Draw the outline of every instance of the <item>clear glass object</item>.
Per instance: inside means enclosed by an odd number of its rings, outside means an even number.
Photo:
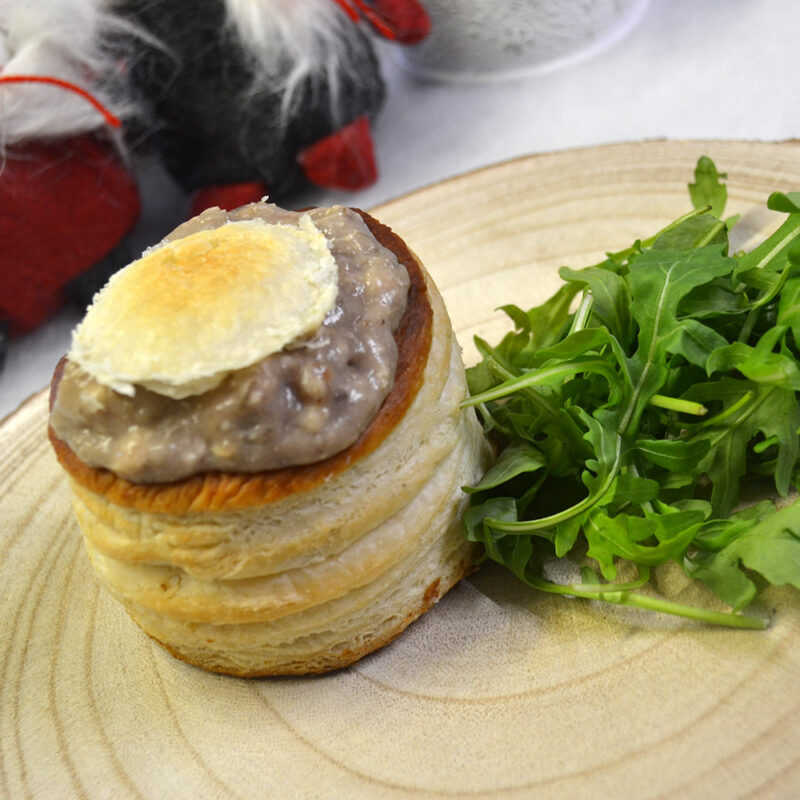
[[[425,77],[447,80],[491,80],[553,69],[590,56],[626,36],[643,17],[649,0],[425,0],[425,6],[431,18],[432,28],[430,35],[418,45],[402,48],[401,58],[408,70]]]

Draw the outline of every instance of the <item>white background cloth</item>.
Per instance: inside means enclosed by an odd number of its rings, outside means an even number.
[[[510,158],[538,152],[614,142],[657,138],[781,140],[800,137],[800,102],[797,78],[800,73],[800,4],[794,0],[651,0],[640,23],[621,41],[583,61],[517,78],[483,83],[449,83],[418,80],[402,68],[393,48],[380,48],[388,87],[387,104],[373,127],[380,178],[375,185],[358,193],[308,192],[296,205],[343,203],[368,208],[447,177]],[[32,333],[12,341],[0,379],[0,418],[13,411],[22,400],[47,385],[57,360],[69,348],[69,335],[79,313],[68,310]],[[145,211],[137,233],[144,246],[155,242],[185,211],[185,199],[154,170],[142,184]]]

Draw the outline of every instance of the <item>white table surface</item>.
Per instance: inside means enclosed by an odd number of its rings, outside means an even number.
[[[796,77],[800,74],[800,4],[794,0],[652,0],[640,23],[621,41],[581,62],[519,78],[484,83],[446,83],[418,80],[400,67],[393,52],[382,47],[383,69],[388,86],[387,104],[373,127],[380,177],[372,187],[353,194],[311,191],[297,205],[343,203],[368,208],[450,176],[521,155],[612,142],[659,138],[784,140],[800,136],[800,100]],[[12,340],[0,379],[0,420],[26,398],[47,385],[58,358],[68,349],[71,329],[78,320],[78,312],[67,310],[34,332]],[[144,212],[137,235],[145,246],[158,240],[185,212],[185,201],[161,174],[151,169],[142,184]]]

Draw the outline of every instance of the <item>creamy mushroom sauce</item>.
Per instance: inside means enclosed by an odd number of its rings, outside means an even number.
[[[50,417],[53,429],[86,464],[111,469],[116,475],[137,483],[170,482],[204,471],[251,472],[316,462],[337,453],[355,442],[377,411],[393,385],[398,356],[394,335],[406,308],[409,276],[392,253],[378,243],[358,214],[343,207],[305,211],[329,240],[339,271],[338,301],[315,333],[250,367],[231,373],[216,389],[178,401],[137,387],[134,397],[126,397],[99,383],[71,362],[66,363]],[[302,214],[259,202],[228,213],[216,209],[182,225],[166,239],[171,240],[233,221],[257,218],[273,223],[296,224]]]

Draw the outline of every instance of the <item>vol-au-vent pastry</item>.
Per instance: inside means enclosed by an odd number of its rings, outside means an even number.
[[[465,499],[460,487],[474,482],[485,469],[489,450],[473,411],[459,408],[467,392],[460,353],[442,300],[428,273],[397,235],[362,211],[338,207],[293,213],[263,202],[228,212],[213,208],[184,224],[111,279],[93,301],[52,381],[49,437],[70,481],[75,512],[95,575],[144,631],[177,657],[205,669],[244,676],[316,673],[343,667],[392,640],[473,568],[475,552],[460,528]]]

